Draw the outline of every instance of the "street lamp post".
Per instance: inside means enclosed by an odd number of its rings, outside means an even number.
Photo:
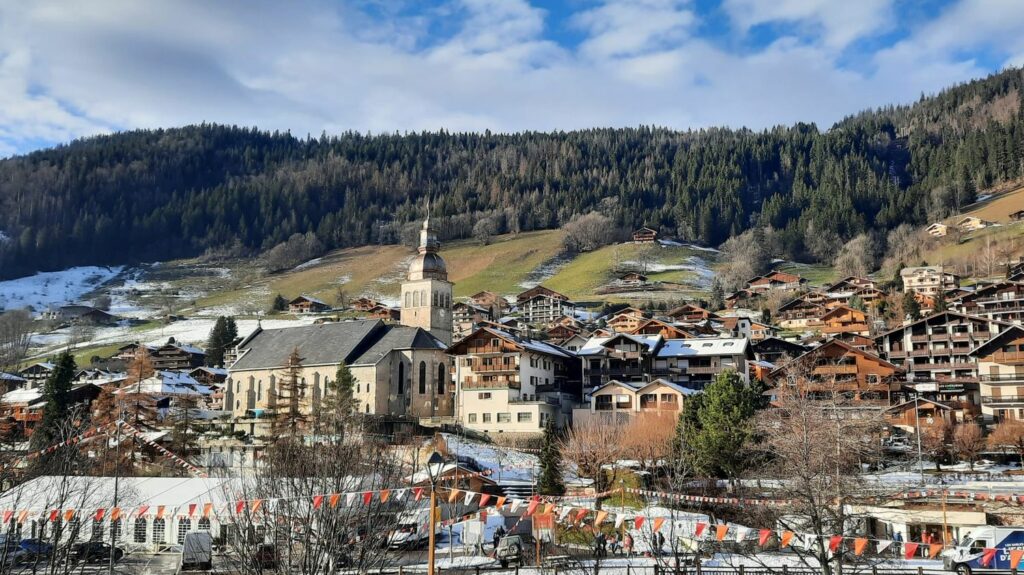
[[[435,575],[435,547],[436,543],[435,539],[437,506],[436,497],[436,486],[441,474],[443,462],[442,457],[438,452],[432,453],[427,462],[427,470],[430,482],[430,493],[428,547],[428,575]]]

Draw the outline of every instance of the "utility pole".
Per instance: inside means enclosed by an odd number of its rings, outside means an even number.
[[[915,417],[916,433],[918,457],[918,463],[920,479],[920,484],[923,486],[925,482],[923,466],[922,449],[921,435],[919,405],[920,398],[919,394],[915,394]]]
[[[122,419],[120,416],[115,424],[116,428],[115,437],[116,448],[115,463],[114,484],[113,505],[112,510],[118,508],[119,490],[121,431]],[[118,533],[115,529],[115,521],[120,525],[120,516],[111,522],[110,532],[111,534],[110,551],[108,561],[108,575],[113,575],[114,571],[116,540]]]

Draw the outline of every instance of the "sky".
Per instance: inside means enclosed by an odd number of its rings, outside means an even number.
[[[910,102],[954,84],[1024,63],[1024,0],[505,0],[0,0],[0,158],[94,135],[129,129],[165,127],[211,122],[289,131],[298,137],[351,130],[374,133],[430,130],[507,132],[654,125],[684,130],[720,126],[760,129],[804,121],[826,128],[845,116],[869,107]]]

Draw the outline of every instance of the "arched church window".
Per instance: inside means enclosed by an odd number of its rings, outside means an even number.
[[[419,392],[421,395],[426,394],[426,365],[424,361],[421,361],[419,365]]]

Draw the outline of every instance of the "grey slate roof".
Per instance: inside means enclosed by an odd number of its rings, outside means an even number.
[[[244,344],[244,351],[233,365],[231,371],[280,368],[284,366],[293,349],[298,348],[305,366],[334,364],[343,359],[350,364],[379,338],[386,326],[379,320],[364,320],[326,323],[297,327],[263,330],[248,339]]]
[[[392,350],[397,349],[438,349],[443,350],[447,348],[440,340],[421,328],[393,325],[386,325],[383,334],[366,351],[348,363],[352,365],[358,365],[375,364]]]

